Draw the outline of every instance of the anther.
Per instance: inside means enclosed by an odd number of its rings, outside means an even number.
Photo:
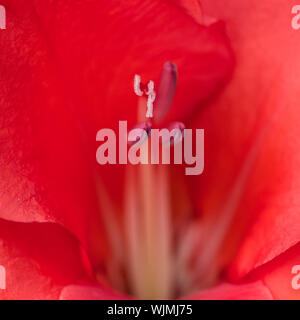
[[[177,83],[177,69],[175,64],[171,62],[168,62],[164,64],[157,90],[157,95],[155,105],[155,115],[154,119],[156,123],[160,123],[162,121],[169,110],[173,100],[175,94]]]

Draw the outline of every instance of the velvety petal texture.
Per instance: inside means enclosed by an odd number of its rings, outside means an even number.
[[[177,66],[180,76],[178,80],[178,89],[168,120],[188,119],[208,99],[216,95],[227,81],[233,66],[232,52],[226,35],[222,26],[202,27],[179,8],[168,1],[151,0],[109,1],[84,1],[80,0],[54,1],[2,1],[7,10],[8,30],[0,34],[1,57],[0,61],[1,107],[1,176],[1,218],[17,221],[50,221],[60,223],[77,236],[93,258],[100,260],[108,254],[104,227],[98,204],[99,197],[95,185],[95,180],[103,182],[118,209],[122,199],[123,170],[117,166],[101,168],[97,166],[95,159],[96,146],[95,141],[96,132],[102,128],[116,128],[119,120],[128,120],[129,127],[136,124],[138,98],[133,91],[134,74],[139,74],[145,82],[153,79],[157,83],[163,64],[167,61],[173,61]],[[116,177],[120,183],[116,184],[112,177]]]
[[[178,81],[173,104],[162,125],[177,121],[183,122],[188,127],[205,129],[205,171],[200,177],[185,177],[198,221],[204,230],[205,247],[198,251],[219,271],[223,271],[225,282],[190,298],[199,299],[279,299],[298,298],[298,292],[292,288],[293,266],[298,264],[300,233],[300,170],[300,113],[298,109],[300,66],[298,55],[300,47],[299,36],[291,27],[291,2],[284,0],[265,1],[259,0],[201,0],[133,0],[123,1],[75,0],[2,0],[7,12],[7,30],[0,33],[0,260],[7,270],[7,290],[0,292],[0,299],[120,299],[125,297],[97,283],[92,270],[100,270],[111,254],[108,244],[105,221],[115,213],[117,227],[121,227],[122,204],[125,173],[124,166],[99,167],[95,159],[97,130],[104,128],[116,129],[120,120],[127,120],[130,128],[138,124],[138,99],[133,90],[133,79],[137,73],[146,84],[151,79],[157,84],[164,64],[170,60],[177,67]],[[99,202],[107,203],[107,196],[113,200],[113,209],[100,207]]]
[[[249,0],[245,1],[210,1],[202,0],[203,11],[225,21],[228,32],[236,57],[236,68],[231,82],[219,98],[198,117],[197,126],[206,129],[205,172],[200,179],[196,178],[192,190],[196,189],[195,200],[198,204],[198,212],[208,220],[215,216],[215,232],[226,229],[226,236],[221,237],[223,243],[219,252],[223,256],[218,258],[226,266],[236,254],[230,273],[231,279],[240,280],[253,269],[269,261],[300,241],[299,193],[300,187],[299,168],[300,164],[299,141],[300,115],[298,105],[300,66],[298,56],[300,45],[298,33],[291,28],[291,2],[282,0],[270,1]]]
[[[191,296],[187,297],[187,299],[198,300],[272,300],[273,298],[269,290],[261,281],[256,281],[258,282],[246,283],[240,285],[236,285],[225,283],[219,285],[213,288]]]
[[[252,281],[256,279],[260,279],[269,290],[272,295],[274,299],[287,300],[300,300],[300,262],[300,243],[292,247],[274,259],[258,268],[249,274],[248,278]]]
[[[82,285],[69,285],[71,286],[66,286],[61,292],[60,296],[60,300],[128,300],[129,298],[128,296],[122,295],[110,289],[101,287],[100,286]]]
[[[62,228],[54,224],[48,223],[23,223],[11,222],[0,220],[0,259],[1,265],[5,267],[6,275],[6,290],[0,290],[0,300],[13,299],[58,299],[62,289],[66,286],[79,281],[86,281],[90,278],[83,262],[81,250],[78,241]]]

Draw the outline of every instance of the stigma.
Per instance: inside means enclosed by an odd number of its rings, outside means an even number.
[[[141,97],[144,95],[148,96],[147,101],[147,107],[146,118],[153,118],[153,105],[156,98],[156,93],[154,89],[154,83],[151,79],[148,83],[147,86],[141,83],[141,78],[139,75],[135,75],[134,80],[134,91],[137,96]]]

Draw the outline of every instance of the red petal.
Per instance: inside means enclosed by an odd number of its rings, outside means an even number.
[[[195,294],[187,298],[193,300],[271,300],[272,297],[268,289],[263,284],[261,281],[254,282],[245,284],[235,285],[227,283],[222,284],[209,290],[202,292],[198,294]]]
[[[104,232],[98,208],[95,182],[95,171],[99,171],[106,185],[113,194],[117,207],[121,201],[122,171],[119,167],[99,169],[96,165],[95,157],[96,149],[95,140],[96,132],[103,127],[116,127],[119,120],[129,120],[129,127],[136,124],[137,98],[133,91],[133,78],[136,73],[141,75],[143,79],[157,81],[163,65],[168,60],[177,64],[180,76],[177,93],[169,119],[188,118],[202,102],[215,95],[225,82],[232,68],[232,57],[224,30],[200,26],[170,3],[158,0],[118,1],[22,1],[10,0],[2,2],[7,7],[8,29],[0,34],[1,58],[0,92],[2,129],[1,134],[1,193],[6,201],[2,204],[1,217],[17,221],[57,221],[73,232],[89,250],[101,257],[107,249]]]
[[[172,1],[180,6],[199,23],[203,22],[203,16],[200,0],[169,0]]]
[[[37,223],[33,223],[25,224],[0,220],[0,263],[6,270],[6,290],[0,290],[0,299],[58,299],[62,288],[67,285],[87,278],[82,262],[79,244],[73,237],[62,228],[54,224],[46,223],[41,224]]]
[[[61,300],[126,300],[130,299],[130,298],[124,295],[122,295],[111,290],[106,288],[101,288],[100,286],[82,285],[72,285],[65,287],[62,291],[60,297]]]
[[[268,263],[262,266],[250,274],[249,278],[254,279],[261,279],[269,290],[274,298],[275,299],[300,300],[300,289],[299,287],[300,283],[299,279],[300,261],[300,242]],[[296,270],[292,272],[294,268]]]
[[[196,183],[197,187],[196,201],[200,212],[209,219],[216,217],[215,226],[223,214],[228,218],[229,231],[223,242],[222,250],[226,265],[239,250],[232,268],[231,276],[240,279],[254,268],[270,260],[298,242],[300,238],[299,192],[300,188],[300,146],[299,142],[300,128],[300,115],[298,106],[300,67],[298,56],[300,47],[299,34],[291,28],[291,4],[285,0],[268,1],[232,0],[228,1],[216,0],[202,0],[204,12],[218,17],[226,22],[236,55],[237,65],[233,80],[219,100],[204,111],[196,127],[205,128],[206,137],[205,144],[205,172]]]

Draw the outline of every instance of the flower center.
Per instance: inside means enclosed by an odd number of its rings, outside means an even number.
[[[111,249],[111,256],[106,267],[108,272],[106,276],[112,286],[120,291],[142,299],[170,299],[189,294],[197,290],[211,286],[217,281],[218,271],[212,268],[216,265],[212,254],[211,258],[205,250],[204,244],[210,245],[206,242],[208,234],[207,230],[192,215],[192,210],[187,192],[179,182],[172,179],[172,171],[168,166],[147,164],[135,166],[128,165],[126,169],[126,180],[122,221],[118,224],[114,219],[116,215],[111,211],[112,205],[107,202],[102,205],[105,210],[107,232],[108,230]],[[102,201],[106,198],[101,190]]]
[[[144,299],[169,299],[184,295],[198,289],[212,285],[216,281],[219,271],[213,268],[216,250],[206,250],[204,246],[211,226],[205,225],[192,217],[190,202],[181,182],[173,177],[171,167],[164,165],[143,164],[135,166],[127,165],[126,170],[126,180],[122,221],[118,224],[114,219],[113,207],[103,189],[101,191],[102,208],[112,251],[111,258],[107,266],[107,276],[111,284],[120,291],[125,291],[136,297]],[[152,118],[157,123],[161,122],[171,105],[175,92],[177,75],[175,66],[171,63],[166,63],[163,69],[156,95],[154,81],[149,81],[147,86],[142,85],[140,76],[135,76],[134,83],[134,91],[139,98],[138,105],[139,123],[138,127],[144,128],[148,135],[147,139],[151,139],[151,123],[145,120],[145,112],[147,118]],[[142,150],[149,147],[148,143],[141,144],[141,154],[151,157],[149,150]],[[183,125],[179,123],[171,125],[183,129]],[[141,161],[141,163],[150,163],[150,161]]]

